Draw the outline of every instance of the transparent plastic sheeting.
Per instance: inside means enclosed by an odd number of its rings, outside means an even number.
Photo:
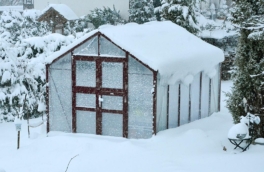
[[[148,138],[152,137],[153,131],[153,96],[152,92],[153,86],[153,72],[137,61],[131,57],[129,57],[128,74],[129,75],[128,80],[129,87],[128,88],[128,92],[129,110],[128,115],[129,113],[128,120],[128,138]]]
[[[119,114],[107,113],[102,113],[102,135],[112,136],[123,137],[123,115]]]
[[[48,73],[49,75],[49,104],[50,130],[53,131],[58,131],[71,132],[72,130],[72,95],[72,89],[71,66],[71,56],[72,55],[68,54],[51,65]]]
[[[123,63],[113,62],[102,62],[102,87],[105,88],[115,88],[122,89],[123,87]]]
[[[76,106],[79,107],[94,108],[96,108],[96,95],[94,94],[87,94],[77,93],[76,96]]]
[[[102,100],[103,100],[102,104],[102,108],[108,110],[123,110],[123,97],[119,96],[102,96]]]
[[[76,125],[77,133],[83,133],[92,134],[96,134],[96,114],[95,112],[83,111],[76,111]]]
[[[84,43],[75,49],[74,52],[75,55],[83,55],[98,56],[100,53],[100,56],[104,57],[104,56],[108,57],[121,58],[125,58],[126,56],[126,55],[125,51],[122,50],[102,36],[100,36],[99,43],[100,49],[98,49],[98,36],[93,36],[95,37],[92,37]],[[97,51],[101,50],[100,51],[100,52]]]
[[[203,73],[202,76],[202,89],[201,96],[202,94],[201,99],[201,118],[204,118],[209,116],[209,96],[210,80],[208,76]]]
[[[95,36],[91,38],[81,45],[75,49],[73,53],[75,54],[73,55],[86,55],[97,56],[98,54],[98,36]]]
[[[194,78],[193,82],[191,84],[191,121],[194,121],[199,119],[199,109],[200,93],[200,74],[202,73],[199,73],[195,75]]]
[[[212,78],[211,83],[211,103],[210,116],[213,113],[218,111],[218,104],[219,106],[218,98],[219,94],[218,96],[219,92],[219,81],[220,75],[219,66],[217,66],[217,74]]]
[[[107,40],[107,39],[102,36],[100,36],[100,56],[115,57],[119,57],[124,58],[126,57],[126,53],[111,42]]]
[[[178,126],[178,103],[179,97],[178,99],[179,95],[179,83],[174,84],[176,85],[170,85],[169,88],[169,113],[168,120],[169,120],[168,122],[169,128],[174,128]]]
[[[181,84],[180,85],[181,91],[180,100],[181,98],[180,105],[180,125],[181,125],[185,124],[189,122],[188,120],[189,116],[189,85]]]
[[[94,87],[96,86],[96,63],[93,61],[76,61],[76,84],[77,86]]]
[[[159,78],[158,77],[157,90],[157,119],[156,117],[157,132],[167,129],[167,106],[168,100],[167,102],[168,85],[163,84],[161,83]]]

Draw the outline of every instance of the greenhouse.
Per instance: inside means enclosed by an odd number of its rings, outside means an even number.
[[[169,128],[173,128],[208,116],[220,110],[220,64],[224,59],[224,53],[219,49],[206,43],[179,26],[168,21],[163,22],[151,22],[140,25],[133,23],[116,26],[105,25],[87,34],[70,45],[53,54],[46,59],[47,95],[48,131],[60,131],[76,133],[82,133],[132,138],[149,138],[158,132]]]

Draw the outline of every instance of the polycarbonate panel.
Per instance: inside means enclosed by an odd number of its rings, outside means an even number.
[[[181,92],[180,99],[180,125],[182,125],[188,123],[189,109],[189,84],[187,87],[185,84],[181,84],[180,88]]]
[[[102,96],[102,107],[103,109],[114,110],[123,110],[123,97],[119,96]]]
[[[76,96],[76,106],[79,107],[94,108],[96,108],[96,95],[94,94],[87,94],[77,93]]]
[[[102,113],[102,135],[113,136],[119,137],[123,137],[123,115],[119,114],[107,113]]]
[[[102,62],[102,87],[105,88],[115,88],[122,89],[123,87],[123,63],[107,62]]]
[[[119,57],[124,58],[126,57],[126,53],[121,49],[119,48],[111,42],[106,39],[102,36],[100,38],[100,56],[115,57]]]
[[[129,107],[128,118],[128,138],[150,138],[153,133],[153,93],[153,73],[148,69],[141,64],[130,57],[128,67],[128,80],[129,84],[128,91],[128,102]]]
[[[76,61],[76,84],[77,86],[94,87],[96,86],[96,63],[93,61]]]
[[[179,83],[175,83],[177,84],[171,85],[169,87],[169,116],[168,120],[169,126],[167,127],[171,128],[174,128],[178,126],[178,107],[179,91]]]
[[[66,54],[64,57],[63,57],[58,60],[50,65],[50,69],[65,70],[71,70],[72,64],[71,62],[72,58],[71,53]]]
[[[96,114],[95,112],[83,111],[76,111],[76,129],[77,133],[83,133],[92,134],[96,134]]]
[[[200,96],[200,73],[199,73],[195,75],[194,78],[193,82],[191,84],[191,121],[194,121],[199,119],[199,104],[200,98],[199,100]]]
[[[216,67],[217,74],[212,78],[211,85],[211,107],[210,116],[213,113],[218,111],[218,98],[219,94],[218,96],[219,92],[219,74],[220,76],[219,66]]]
[[[168,85],[164,84],[160,84],[162,83],[158,80],[157,89],[157,116],[156,120],[157,128],[157,132],[160,131],[167,129],[167,99]]]
[[[60,70],[50,69],[48,75],[49,73],[49,117],[50,131],[56,131],[71,132],[72,130],[72,87],[71,70]]]
[[[82,44],[74,50],[74,55],[83,55],[98,56],[98,36],[95,36],[89,39],[89,40]]]
[[[202,78],[202,91],[201,96],[202,94],[201,99],[201,118],[208,117],[209,115],[209,77],[207,76],[203,73]]]

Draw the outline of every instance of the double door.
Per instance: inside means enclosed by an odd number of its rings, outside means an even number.
[[[72,75],[73,79],[73,126],[73,132],[104,135],[114,136],[127,137],[127,84],[126,80],[127,76],[126,67],[127,65],[126,58],[89,57],[75,56],[73,58],[73,71]]]

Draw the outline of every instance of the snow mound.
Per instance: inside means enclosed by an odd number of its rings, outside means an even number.
[[[246,124],[242,123],[239,123],[237,124],[232,127],[231,128],[228,133],[228,138],[233,139],[239,139],[239,136],[245,135],[245,137],[249,137],[248,132],[248,126]]]

